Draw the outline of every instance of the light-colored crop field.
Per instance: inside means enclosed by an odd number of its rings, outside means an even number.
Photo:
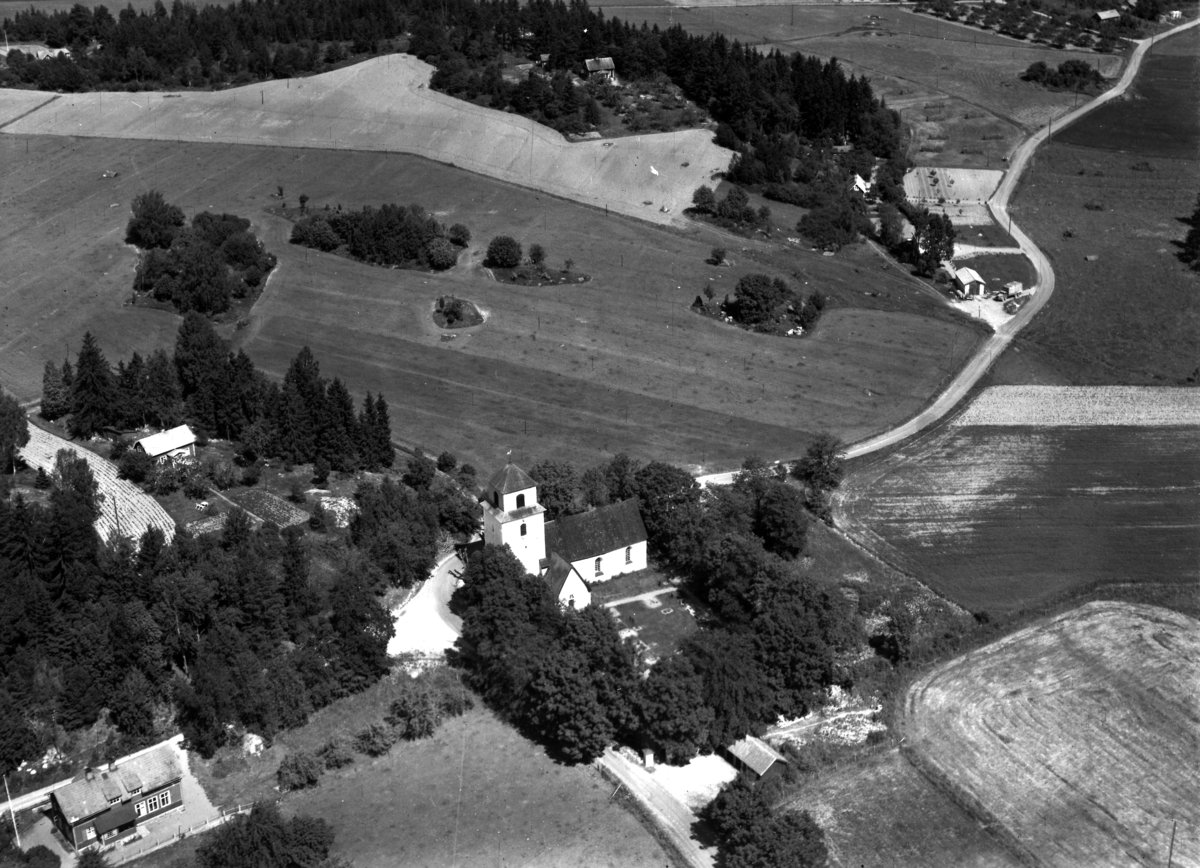
[[[925,868],[1017,868],[1022,863],[990,834],[986,828],[920,774],[896,749],[843,769],[830,770],[807,785],[789,806],[809,811],[823,829],[837,865],[859,868],[897,868],[904,865]]]
[[[1200,865],[1200,780],[1194,769],[1200,737],[1200,621],[1157,607],[1106,602],[1091,603],[1009,636],[940,667],[914,684],[906,700],[905,738],[915,754],[957,797],[1003,829],[1031,864],[1096,868],[1165,865],[1175,823],[1173,865]]]
[[[426,85],[434,68],[407,55],[388,55],[308,78],[266,82],[217,92],[147,93],[91,93],[67,95],[5,127],[5,132],[412,153],[456,165],[478,173],[655,222],[676,222],[698,185],[712,182],[712,174],[727,168],[732,153],[715,145],[710,130],[693,130],[570,144],[558,133],[516,115],[483,108],[430,90]],[[0,90],[0,117],[12,113],[7,101],[26,100],[24,93]]]
[[[992,386],[984,390],[965,411],[952,421],[954,426],[1037,426],[1041,427],[1118,426],[1158,427],[1179,426],[1200,426],[1200,390],[1189,388],[1119,387]]]
[[[697,227],[687,234],[624,218],[407,155],[117,140],[0,136],[0,228],[10,270],[0,277],[0,381],[26,401],[39,396],[43,364],[75,352],[84,331],[91,328],[111,361],[173,345],[180,318],[168,311],[128,306],[136,256],[122,241],[130,200],[143,189],[156,188],[190,215],[206,209],[244,214],[281,262],[242,331],[224,328],[266,372],[280,377],[302,345],[311,344],[326,376],[340,376],[357,391],[386,394],[396,436],[438,452],[446,448],[482,468],[502,462],[509,447],[528,458],[557,457],[588,464],[616,451],[706,466],[737,466],[750,451],[781,458],[799,455],[809,434],[827,427],[847,440],[875,431],[914,412],[971,352],[979,335],[869,250],[830,258],[804,251],[729,247],[735,268],[714,268],[704,262],[722,238]],[[273,213],[277,185],[291,203],[303,192],[312,208],[418,202],[447,224],[463,222],[475,240],[457,268],[439,275],[374,267],[288,245],[290,224]],[[836,299],[815,332],[801,340],[760,336],[690,313],[690,302],[708,286],[723,296],[751,269],[786,275],[805,293],[818,289]],[[503,233],[544,245],[554,269],[570,258],[590,282],[559,287],[518,287],[492,282],[478,265],[490,236]],[[446,293],[472,299],[490,312],[487,324],[468,333],[446,333],[431,322],[433,300]]]
[[[850,477],[835,498],[839,525],[877,554],[920,578],[937,591],[973,612],[1015,611],[1097,583],[1177,583],[1192,587],[1200,580],[1200,427],[1011,427],[971,425],[935,431]],[[1055,412],[1047,406],[1042,418],[1051,425]]]

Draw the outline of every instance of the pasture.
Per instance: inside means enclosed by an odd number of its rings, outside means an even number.
[[[325,774],[317,788],[284,796],[284,814],[303,813],[332,822],[336,835],[333,853],[363,868],[404,865],[490,868],[501,863],[549,868],[562,865],[662,868],[669,860],[658,844],[612,794],[612,790],[591,767],[557,763],[486,709],[478,708],[447,722],[428,740],[398,743],[387,755],[373,759],[357,753],[353,765]],[[192,767],[214,803],[247,802],[260,797],[275,798],[276,769],[288,752],[319,749],[335,733],[349,737],[371,722],[382,720],[397,692],[393,681],[386,679],[373,687],[317,712],[305,727],[280,734],[260,758],[244,757],[236,750],[224,750],[208,763],[192,755]]]
[[[866,868],[893,868],[897,866],[922,866],[926,868],[1016,868],[1022,864],[987,832],[984,827],[918,772],[897,749],[849,766],[825,772],[806,785],[801,795],[788,806],[809,811],[822,827],[836,864]]]
[[[972,425],[945,428],[924,436],[849,478],[836,496],[839,524],[880,556],[916,576],[938,592],[971,611],[1008,612],[1034,606],[1094,584],[1158,582],[1194,585],[1200,578],[1197,542],[1200,537],[1200,427],[1187,425],[1128,427],[1038,427],[1055,424],[1054,412],[1047,410],[1036,426]]]
[[[679,212],[690,205],[692,192],[728,166],[731,153],[714,145],[709,130],[693,130],[570,144],[558,133],[518,116],[476,106],[426,88],[433,67],[405,54],[381,56],[308,78],[270,81],[216,92],[70,94],[5,126],[8,133],[40,134],[412,153],[450,163],[474,172],[655,222],[679,221]],[[13,113],[7,102],[26,100],[24,93],[0,90],[0,116]]]
[[[1051,259],[1058,283],[1052,300],[1013,342],[1045,359],[1068,383],[1170,385],[1184,383],[1200,363],[1200,297],[1196,277],[1175,257],[1188,226],[1181,221],[1190,215],[1200,183],[1200,162],[1146,157],[1137,151],[1123,152],[1060,144],[1056,141],[1038,151],[1015,196],[1014,219]],[[1151,172],[1133,168],[1143,162],[1149,163]]]
[[[941,666],[915,683],[907,697],[903,732],[916,759],[981,820],[992,825],[1031,864],[1050,866],[1164,866],[1176,821],[1173,864],[1190,865],[1200,860],[1200,782],[1194,773],[1200,703],[1194,688],[1200,676],[1200,622],[1158,607],[1107,602],[1091,603],[1023,630]]]
[[[736,466],[750,451],[777,458],[797,455],[809,434],[827,427],[849,441],[913,414],[972,351],[979,334],[869,251],[828,258],[795,249],[762,249],[754,241],[730,252],[738,268],[715,268],[706,264],[712,244],[729,242],[704,227],[683,235],[406,155],[114,140],[0,136],[0,213],[10,269],[0,285],[0,381],[26,401],[39,395],[43,362],[75,353],[84,330],[92,328],[111,361],[173,343],[179,320],[172,312],[127,306],[136,256],[122,241],[130,200],[143,189],[158,188],[189,215],[206,208],[245,215],[280,262],[243,330],[228,332],[267,373],[281,377],[300,346],[311,344],[326,376],[340,376],[354,388],[387,395],[395,435],[436,452],[446,448],[482,468],[496,466],[511,447],[521,461],[554,456],[585,465],[617,451],[697,465]],[[441,275],[378,268],[287,244],[291,224],[274,214],[280,184],[291,201],[306,192],[310,206],[420,202],[445,222],[469,225],[475,241],[456,268]],[[801,340],[760,336],[689,313],[690,302],[708,285],[723,296],[746,271],[797,272],[796,287],[830,294],[833,303],[812,336]],[[570,258],[593,280],[578,286],[520,287],[492,282],[478,265],[490,236],[502,233],[545,245],[553,268]],[[434,299],[450,293],[473,299],[489,313],[487,324],[464,332],[444,332],[431,319]]]
[[[1200,75],[1200,33],[1193,29],[1156,44],[1145,58],[1135,83],[1123,98],[1106,104],[1055,136],[1055,141],[1070,145],[1135,153],[1145,156],[1195,161],[1200,137],[1200,112],[1194,111],[1196,85]]]

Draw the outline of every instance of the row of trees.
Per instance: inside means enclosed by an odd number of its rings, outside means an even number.
[[[1104,79],[1098,69],[1081,60],[1073,59],[1059,64],[1056,69],[1051,67],[1043,61],[1037,61],[1031,64],[1021,76],[1023,80],[1044,85],[1049,88],[1093,91],[1103,83]]]
[[[368,206],[358,211],[329,210],[299,219],[294,226],[290,239],[292,243],[328,252],[343,249],[352,257],[372,264],[408,268],[448,269],[456,263],[459,249],[470,243],[470,230],[459,223],[448,228],[417,204],[405,206],[386,204],[377,209]]]
[[[60,367],[48,361],[43,376],[42,415],[50,420],[66,416],[68,429],[75,437],[89,437],[105,429],[149,425],[167,427],[187,420],[209,436],[241,442],[246,458],[279,457],[292,464],[321,462],[338,471],[388,468],[394,462],[389,409],[383,396],[366,395],[357,414],[350,391],[339,378],[322,378],[318,361],[306,346],[294,357],[280,385],[259,372],[244,351],[232,352],[205,317],[194,311],[186,315],[178,333],[173,357],[158,349],[146,360],[135,352],[128,363],[119,362],[115,374],[91,332],[85,334],[74,367],[66,360]]]
[[[194,216],[190,227],[186,227],[182,209],[166,202],[159,191],[153,190],[135,196],[125,239],[143,250],[133,282],[136,292],[151,294],[157,300],[171,302],[180,313],[193,310],[207,314],[218,314],[228,309],[232,299],[245,297],[259,287],[276,264],[276,257],[268,252],[250,230],[250,221],[235,215],[200,212]]]

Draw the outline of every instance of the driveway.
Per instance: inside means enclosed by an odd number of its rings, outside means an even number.
[[[426,655],[439,654],[452,647],[462,629],[462,620],[449,611],[449,601],[464,565],[456,553],[446,557],[435,566],[433,573],[411,600],[392,611],[395,627],[395,634],[388,644],[388,655],[411,653]]]

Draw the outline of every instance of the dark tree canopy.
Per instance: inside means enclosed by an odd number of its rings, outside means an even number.
[[[513,237],[503,235],[492,238],[488,245],[486,257],[486,264],[494,267],[505,268],[514,268],[521,264],[522,256],[522,247]]]
[[[170,248],[180,228],[184,226],[185,218],[183,211],[179,207],[166,202],[161,192],[157,190],[150,190],[135,197],[132,204],[132,215],[126,229],[126,241],[142,249]]]
[[[16,450],[25,445],[29,439],[27,416],[14,397],[0,389],[0,472],[7,472],[12,466]]]

